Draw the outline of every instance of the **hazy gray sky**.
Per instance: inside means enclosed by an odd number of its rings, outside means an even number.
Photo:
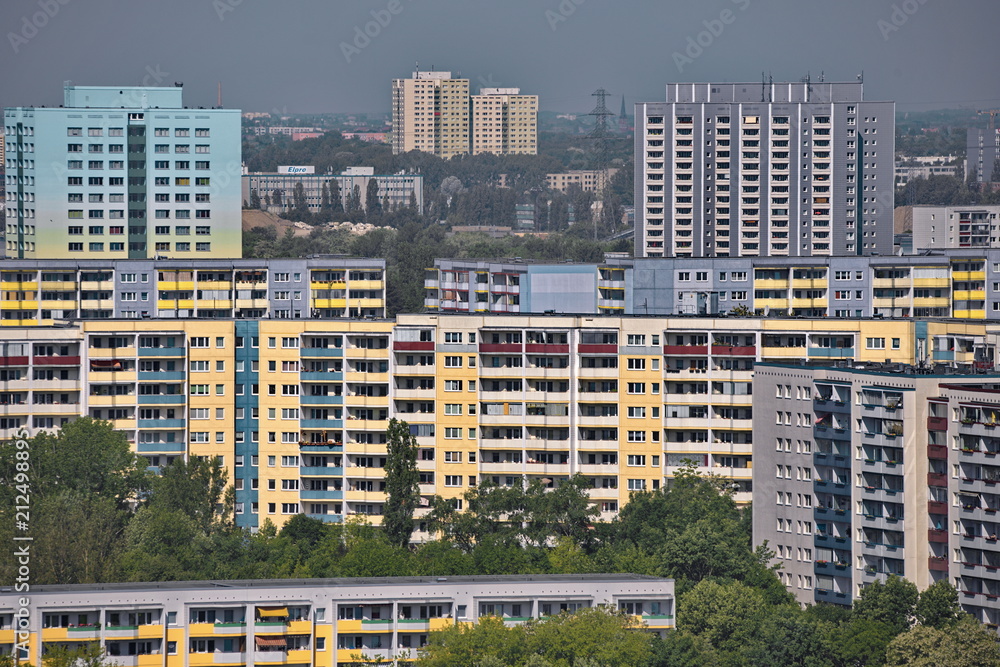
[[[389,111],[391,78],[408,76],[415,66],[460,72],[478,85],[511,86],[540,96],[543,110],[590,111],[594,89],[604,87],[614,96],[610,105],[616,113],[623,93],[629,102],[662,100],[666,83],[680,81],[759,81],[763,70],[778,80],[795,80],[824,71],[828,80],[852,80],[864,70],[867,98],[895,100],[902,110],[935,107],[1000,107],[1000,51],[995,40],[1000,23],[998,0],[712,0],[677,2],[639,0],[0,0],[0,24],[5,34],[0,49],[0,106],[60,104],[62,81],[99,85],[184,82],[188,105],[215,105],[217,82],[222,81],[224,106],[246,110],[304,112]]]

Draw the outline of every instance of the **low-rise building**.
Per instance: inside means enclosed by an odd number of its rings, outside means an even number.
[[[368,185],[372,179],[377,183],[379,205],[387,204],[391,210],[415,205],[418,212],[423,212],[423,175],[415,173],[376,174],[373,167],[350,167],[340,174],[314,174],[314,167],[279,167],[278,173],[247,173],[242,176],[242,196],[247,206],[257,197],[263,210],[285,217],[291,216],[296,208],[295,192],[298,185],[302,185],[306,204],[311,213],[318,213],[322,210],[324,186],[329,191],[335,181],[343,208],[349,208],[349,198],[356,195],[359,207],[366,209]]]
[[[33,586],[27,604],[8,587],[0,596],[0,655],[13,655],[23,664],[41,666],[48,650],[58,647],[74,648],[95,642],[114,663],[134,667],[282,665],[355,665],[359,660],[410,663],[433,631],[490,617],[500,617],[507,626],[600,605],[609,605],[635,617],[651,631],[661,635],[675,625],[674,580],[627,574],[601,575],[464,576],[428,578],[316,579],[161,582],[157,583]]]

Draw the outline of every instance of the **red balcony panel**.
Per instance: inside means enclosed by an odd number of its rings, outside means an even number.
[[[728,346],[712,345],[712,355],[750,356],[756,356],[756,348],[752,346]]]
[[[617,344],[578,344],[578,352],[582,354],[607,354],[618,355],[618,348]]]
[[[928,538],[929,542],[938,543],[948,543],[948,533],[944,530],[928,529]]]
[[[394,341],[393,346],[393,350],[404,351],[434,351],[436,345],[431,341]]]
[[[928,473],[927,478],[927,482],[929,486],[942,487],[947,487],[947,475],[943,473]]]
[[[927,417],[927,429],[933,431],[947,431],[947,418],[943,417]]]
[[[519,343],[480,343],[479,348],[479,352],[484,353],[520,353],[522,350],[522,345]]]
[[[0,366],[24,366],[28,365],[28,356],[18,356],[14,357],[8,356],[6,357],[0,357]]]
[[[927,454],[929,459],[940,460],[947,460],[948,456],[948,451],[946,446],[940,445],[928,445],[928,449]]]
[[[662,352],[666,355],[707,355],[708,351],[708,345],[665,345]]]
[[[526,353],[549,354],[569,354],[569,345],[555,344],[526,344]]]
[[[934,557],[929,557],[928,566],[931,571],[948,572],[949,569],[947,560],[942,559],[938,559]]]
[[[943,502],[935,501],[928,501],[928,512],[932,514],[948,514],[948,508],[947,503]]]
[[[34,365],[47,366],[78,366],[80,363],[80,356],[34,356],[33,361]]]

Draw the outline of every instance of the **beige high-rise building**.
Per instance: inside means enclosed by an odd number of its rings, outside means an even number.
[[[479,94],[471,97],[472,118],[471,150],[473,154],[485,153],[506,154],[537,154],[537,121],[538,95],[521,95],[519,88],[482,88]]]
[[[414,72],[411,79],[393,79],[393,119],[392,142],[394,155],[415,150],[433,153],[439,157],[446,158],[469,152],[469,106],[470,88],[468,79],[453,79],[451,72]]]

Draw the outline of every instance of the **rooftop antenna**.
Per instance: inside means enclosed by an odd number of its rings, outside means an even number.
[[[770,71],[768,74],[768,89],[769,101],[773,101],[773,77]]]
[[[221,81],[219,81],[218,84],[218,98],[217,103],[219,108],[223,107],[222,106],[222,94]]]
[[[764,71],[762,71],[761,76],[762,77],[761,82],[761,101],[763,104],[766,100],[766,80]]]
[[[822,71],[821,69],[820,82],[822,82],[820,83],[825,82],[825,71]]]

